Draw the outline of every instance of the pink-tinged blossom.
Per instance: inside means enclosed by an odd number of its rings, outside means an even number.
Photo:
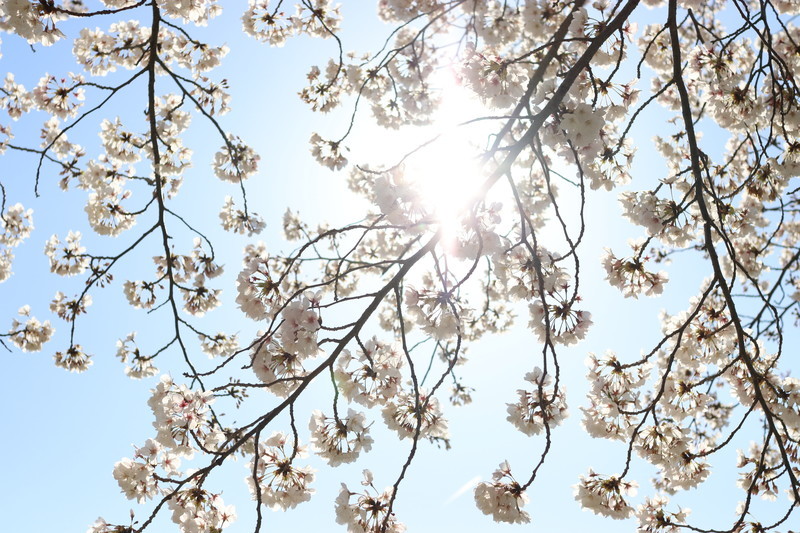
[[[42,149],[46,149],[59,160],[64,161],[81,157],[84,153],[82,147],[69,141],[57,117],[53,116],[42,125],[40,136],[42,140],[40,144]]]
[[[113,476],[119,485],[122,492],[129,499],[135,499],[140,503],[152,498],[157,494],[158,487],[158,483],[154,476],[155,470],[155,466],[150,461],[142,459],[138,460],[134,460],[127,458],[123,458],[114,465]]]
[[[320,137],[317,133],[313,133],[310,139],[311,148],[310,149],[312,155],[318,163],[332,170],[340,170],[346,166],[348,162],[347,158],[343,155],[342,151],[346,149],[338,142],[326,140]]]
[[[219,439],[219,429],[214,426],[209,414],[210,404],[214,402],[213,392],[194,391],[183,385],[176,385],[169,376],[164,375],[152,393],[148,403],[155,417],[153,424],[157,432],[155,440],[175,453],[188,457],[192,457],[198,440],[206,449],[214,449]]]
[[[362,451],[368,452],[371,448],[373,440],[369,435],[369,426],[363,413],[348,409],[347,416],[343,418],[334,417],[334,418],[327,417],[319,410],[313,411],[309,426],[311,433],[311,444],[317,454],[328,462],[332,466],[353,462],[358,458]]]
[[[417,289],[412,287],[406,288],[404,297],[408,315],[427,333],[440,340],[448,339],[454,337],[462,332],[462,324],[468,312],[463,305],[461,299],[455,291],[435,287],[430,279],[426,279],[424,283],[426,287]]]
[[[638,521],[638,533],[680,533],[685,530],[681,526],[685,524],[686,518],[690,511],[687,507],[686,509],[678,508],[678,512],[670,512],[665,509],[670,501],[665,497],[658,495],[652,498],[646,498],[644,503],[638,506],[635,515]]]
[[[197,336],[201,342],[200,349],[211,358],[218,357],[228,357],[239,350],[238,334],[226,334],[221,332],[214,335],[208,335],[202,334]]]
[[[33,229],[32,213],[31,209],[26,210],[21,204],[17,204],[7,207],[4,211],[0,212],[0,283],[7,280],[12,274],[12,264],[14,259],[14,255],[11,249],[21,245],[23,241],[29,237]],[[2,153],[2,143],[0,143],[0,153]]]
[[[66,321],[74,321],[76,317],[86,313],[86,309],[92,304],[92,297],[88,294],[70,299],[59,290],[55,295],[50,305],[50,310],[62,319]]]
[[[54,361],[56,366],[72,372],[81,373],[87,370],[93,363],[90,355],[84,352],[80,344],[73,344],[63,352],[59,351],[54,354]]]
[[[173,497],[168,500],[167,504],[172,511],[172,520],[177,525],[182,533],[218,533],[235,521],[237,517],[235,509],[232,505],[225,505],[220,494],[210,492],[197,486],[180,491]]]
[[[402,353],[398,347],[384,343],[373,337],[364,344],[365,350],[359,350],[354,357],[350,351],[346,350],[338,357],[335,373],[339,389],[345,398],[367,407],[378,405],[385,405],[387,401],[395,397],[399,389],[402,377],[401,372],[404,362]]]
[[[125,281],[123,284],[123,291],[130,305],[135,308],[144,309],[148,309],[152,308],[156,301],[156,288],[163,288],[157,283],[141,281]]]
[[[670,461],[661,466],[659,475],[654,481],[654,486],[660,490],[670,494],[680,490],[687,490],[695,487],[704,482],[711,472],[710,466],[701,452],[694,447],[681,453],[673,455]]]
[[[13,253],[9,249],[5,248],[0,248],[0,283],[4,282],[11,277],[12,273],[12,265],[14,258]]]
[[[401,439],[420,437],[431,439],[442,439],[446,441],[448,436],[448,428],[447,421],[443,416],[437,398],[428,395],[420,391],[418,397],[412,392],[400,392],[391,400],[385,404],[382,410],[383,418],[388,428],[394,430]]]
[[[24,208],[22,204],[18,203],[7,207],[0,215],[0,245],[11,247],[16,247],[29,237],[34,228],[32,218],[33,210]]]
[[[657,425],[646,426],[639,431],[635,447],[638,454],[653,464],[667,466],[674,461],[679,460],[688,451],[689,443],[687,435],[688,431],[668,421],[663,421]]]
[[[543,343],[548,338],[554,342],[566,345],[572,345],[584,339],[592,322],[590,312],[573,308],[580,298],[572,299],[555,293],[548,296],[547,313],[547,324],[545,320],[545,306],[540,299],[535,301],[529,306],[531,318],[529,325]]]
[[[598,109],[593,109],[589,104],[579,103],[575,107],[564,114],[561,119],[560,124],[574,148],[580,152],[596,155],[601,150],[600,131],[605,123],[605,119],[603,111]]]
[[[83,273],[89,265],[89,257],[85,255],[86,249],[81,244],[81,233],[70,231],[67,236],[63,244],[55,234],[47,241],[44,252],[49,259],[51,272],[61,276],[71,276]]]
[[[554,383],[550,374],[544,375],[541,369],[537,367],[534,371],[526,374],[524,379],[532,385],[532,390],[518,390],[519,399],[517,403],[507,404],[508,415],[507,420],[523,433],[530,436],[536,435],[542,432],[546,426],[551,429],[561,424],[568,415],[565,395],[563,389],[554,392]]]
[[[661,294],[669,278],[666,272],[662,271],[656,273],[645,270],[645,264],[650,258],[643,253],[644,240],[628,241],[634,253],[633,257],[618,258],[610,249],[606,249],[602,261],[603,266],[606,271],[606,278],[610,285],[618,288],[624,296],[636,298],[643,293],[647,296],[653,296]]]
[[[405,525],[398,521],[396,517],[389,507],[394,491],[393,487],[388,487],[380,494],[374,486],[372,473],[368,470],[364,470],[364,480],[360,483],[365,488],[364,492],[351,492],[343,482],[341,490],[335,501],[336,523],[346,526],[348,533],[403,533],[406,529]]]
[[[260,157],[253,149],[246,145],[237,137],[229,137],[229,142],[216,153],[213,164],[214,173],[219,179],[233,183],[239,183],[253,175],[258,171],[258,164]]]
[[[206,26],[209,20],[221,14],[223,8],[214,0],[168,0],[163,2],[160,6],[166,16],[173,18],[181,19],[185,23],[192,23],[198,26]]]
[[[23,114],[28,113],[33,105],[33,101],[30,93],[26,91],[23,85],[16,83],[14,75],[8,72],[4,80],[2,95],[0,98],[0,109],[5,109],[10,117],[14,120],[21,118]]]
[[[116,344],[117,348],[116,356],[126,365],[124,370],[125,374],[133,379],[140,379],[153,376],[157,374],[159,370],[152,364],[152,357],[143,356],[140,351],[135,341],[136,332],[132,332],[126,338],[118,340]]]
[[[580,476],[580,482],[575,487],[575,498],[583,508],[588,509],[597,514],[616,519],[622,519],[627,518],[633,514],[634,510],[625,499],[626,496],[635,496],[638,483],[623,480],[616,476],[601,476],[590,469],[587,476]]]
[[[280,340],[285,350],[301,357],[315,356],[318,352],[317,335],[321,325],[321,321],[317,309],[307,297],[304,296],[292,302],[284,307],[281,313],[282,322],[278,330]]]
[[[529,499],[525,491],[512,475],[509,463],[505,460],[493,474],[491,482],[482,482],[477,485],[474,491],[474,496],[476,505],[480,511],[487,515],[491,515],[494,521],[510,523],[530,523],[530,515],[521,508],[528,503]]]
[[[542,278],[541,283],[547,293],[555,292],[559,288],[569,283],[569,274],[554,261],[559,258],[543,247],[538,248],[537,259],[533,258],[529,250],[523,246],[517,246],[495,260],[495,265],[497,276],[503,283],[513,298],[523,300],[530,300],[540,296],[540,269]]]
[[[277,4],[268,0],[250,0],[248,8],[242,16],[243,29],[245,33],[261,41],[279,47],[284,45],[287,38],[296,33],[296,24],[293,16],[287,16],[285,12],[276,8]]]
[[[526,65],[496,55],[490,50],[478,51],[473,43],[468,43],[460,69],[458,73],[461,83],[472,90],[488,106],[496,108],[505,108],[513,106],[524,93],[527,82],[528,71]]]
[[[30,314],[30,307],[26,305],[19,309],[18,313],[21,319],[14,318],[10,329],[7,335],[13,343],[23,351],[28,352],[36,352],[42,349],[43,344],[49,341],[55,331],[49,321],[41,322]]]
[[[135,499],[140,503],[155,497],[159,493],[161,486],[158,477],[168,477],[180,475],[180,460],[177,455],[166,449],[156,440],[148,439],[142,447],[136,447],[133,459],[123,458],[114,465],[113,476],[128,499]],[[156,472],[159,468],[163,470],[163,474]]]
[[[141,158],[139,150],[145,145],[145,140],[143,136],[136,135],[124,129],[120,119],[117,117],[114,121],[104,120],[101,124],[101,129],[100,136],[106,155],[111,162],[122,164],[132,164],[137,163]]]
[[[121,204],[131,196],[131,191],[123,190],[117,183],[108,187],[101,192],[94,192],[89,195],[87,203],[84,209],[87,214],[89,224],[97,234],[114,237],[133,227],[136,221],[135,215],[129,214]]]
[[[237,295],[236,302],[241,310],[250,318],[254,320],[264,320],[277,310],[283,302],[279,285],[273,281],[266,257],[254,257],[247,261],[237,278]]]
[[[649,367],[645,365],[626,368],[613,352],[608,351],[604,356],[598,357],[591,352],[585,363],[589,367],[586,380],[593,385],[588,395],[589,407],[580,407],[583,414],[583,425],[589,435],[599,438],[626,440],[638,419],[633,415],[627,413],[641,408],[639,388],[644,384],[649,374]]]
[[[309,501],[315,490],[309,486],[314,480],[314,469],[308,466],[300,467],[295,464],[296,460],[305,456],[305,448],[294,442],[281,432],[274,432],[269,438],[259,444],[257,452],[257,463],[255,467],[255,480],[252,475],[247,477],[247,481],[252,497],[256,500],[256,491],[260,491],[260,500],[262,504],[275,510],[285,510],[293,508],[303,502]],[[251,460],[248,471],[253,472],[254,464]]]
[[[202,317],[207,312],[217,307],[221,304],[219,296],[222,291],[219,289],[210,289],[200,282],[196,281],[193,288],[181,288],[180,291],[184,301],[184,310],[191,315],[198,317]]]
[[[68,78],[57,78],[48,74],[41,78],[38,85],[31,92],[34,104],[37,108],[63,120],[76,116],[85,98],[85,92],[81,85],[86,81],[83,76],[70,73]]]
[[[267,385],[269,391],[280,397],[287,397],[298,385],[301,379],[305,374],[305,370],[302,364],[303,359],[300,355],[286,351],[280,343],[272,338],[256,342],[252,354],[252,368],[258,379]]]

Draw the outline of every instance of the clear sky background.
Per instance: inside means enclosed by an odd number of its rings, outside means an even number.
[[[58,333],[41,353],[1,352],[0,403],[4,409],[0,456],[6,460],[0,476],[0,532],[82,531],[100,515],[114,523],[125,523],[130,507],[143,519],[150,508],[125,500],[111,474],[114,463],[153,436],[152,415],[146,403],[158,377],[137,381],[127,378],[114,354],[116,340],[137,329],[140,349],[148,353],[169,337],[164,313],[148,314],[129,308],[122,293],[123,279],[142,279],[137,270],[153,271],[151,256],[160,252],[155,241],[122,264],[109,288],[94,291],[89,315],[78,321],[77,339],[94,358],[94,366],[79,376],[54,367],[51,354],[68,346],[68,325],[49,313],[48,304],[58,289],[70,295],[78,291],[83,280],[50,276],[43,244],[54,232],[63,237],[69,230],[81,230],[91,251],[114,253],[147,224],[143,221],[118,239],[91,238],[83,209],[85,191],[59,191],[55,167],[45,166],[39,199],[32,196],[36,158],[11,151],[0,158],[0,178],[13,202],[34,209],[35,232],[15,253],[14,276],[0,287],[0,324],[8,324],[20,306],[30,303],[34,316],[52,321]],[[522,480],[538,460],[544,439],[524,437],[506,421],[506,403],[514,401],[523,376],[539,362],[540,345],[526,329],[525,309],[514,333],[485,339],[471,347],[469,364],[460,371],[465,384],[476,388],[474,405],[446,408],[454,448],[445,452],[423,441],[398,496],[395,512],[410,532],[567,531],[617,532],[635,530],[634,521],[614,522],[580,510],[571,488],[589,468],[610,475],[624,468],[625,446],[585,437],[580,422],[586,389],[584,359],[588,353],[613,349],[628,361],[651,349],[659,334],[658,311],[679,312],[709,271],[692,252],[680,256],[670,268],[669,297],[628,301],[604,282],[599,260],[604,246],[623,251],[626,239],[643,233],[621,220],[615,193],[598,192],[590,196],[583,250],[583,297],[595,323],[585,342],[559,353],[572,416],[554,433],[552,454],[529,493],[532,524],[523,527],[496,524],[474,507],[471,487],[507,459]],[[354,222],[354,198],[346,192],[346,175],[319,167],[309,156],[308,140],[313,130],[334,138],[346,129],[346,114],[315,115],[297,97],[310,64],[322,64],[337,52],[333,42],[298,37],[279,50],[246,38],[240,30],[241,3],[223,2],[224,14],[209,27],[192,31],[212,44],[227,43],[232,51],[212,76],[230,80],[233,110],[220,121],[228,131],[240,136],[261,154],[261,171],[247,183],[250,206],[268,221],[263,237],[271,251],[290,249],[281,239],[280,220],[287,206],[299,211],[308,221]],[[236,310],[234,281],[240,267],[242,247],[253,239],[223,234],[217,219],[225,194],[238,195],[237,188],[214,178],[209,162],[221,143],[209,125],[196,116],[183,142],[195,151],[194,164],[174,205],[212,238],[227,274],[211,286],[223,289],[223,305],[198,322],[205,330],[237,332],[247,341],[259,327]],[[332,469],[311,455],[306,461],[318,469],[313,500],[285,513],[265,511],[264,531],[344,531],[334,523],[333,503],[341,482],[358,487],[361,469],[372,469],[379,489],[393,483],[411,445],[383,429],[378,411],[369,413],[376,445],[355,464]],[[79,69],[66,42],[34,51],[16,36],[2,35],[0,73],[11,72],[30,90],[46,71],[57,76]],[[735,474],[718,459],[709,485],[673,499],[708,520],[733,518]],[[92,157],[98,154],[97,128],[102,117],[127,116],[131,128],[144,129],[145,94],[143,81],[119,95],[69,139],[85,146]],[[358,1],[345,3],[342,34],[345,50],[375,50],[390,30],[377,22],[372,2]],[[251,531],[255,514],[245,482],[247,462],[227,464],[210,481],[238,511],[239,521],[225,531],[236,533]],[[656,120],[639,125],[633,137],[639,148],[633,188],[645,189],[665,172],[650,144]],[[315,384],[297,405],[301,441],[308,442],[306,426],[311,409],[330,409],[330,383]],[[363,113],[356,125],[364,131],[353,146],[353,160],[379,150],[369,139],[379,138],[380,150],[400,150],[398,137],[380,137]],[[13,124],[18,145],[37,144],[40,113]],[[275,398],[265,393],[242,413],[228,413],[242,422],[275,405]],[[168,354],[156,365],[179,381],[183,369],[176,353]],[[631,476],[649,494],[650,469],[636,467]],[[703,142],[709,153],[719,153],[725,140],[710,135]],[[172,531],[167,511],[151,531]],[[80,26],[71,22],[61,27],[72,39]],[[175,240],[179,251],[189,249],[191,240]],[[106,29],[109,23],[98,18],[88,24]],[[148,23],[147,12],[129,14]],[[161,94],[171,91],[166,80],[161,80]],[[731,450],[724,458],[732,466],[735,456]],[[288,430],[284,419],[274,429]]]

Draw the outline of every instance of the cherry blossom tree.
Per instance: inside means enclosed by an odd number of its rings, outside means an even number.
[[[348,225],[318,225],[288,210],[282,220],[288,252],[270,250],[255,237],[265,229],[257,195],[247,194],[262,157],[231,130],[238,103],[228,96],[228,81],[215,76],[229,49],[198,37],[202,25],[212,28],[224,5],[212,0],[1,0],[0,29],[35,48],[69,46],[81,72],[45,74],[28,89],[9,71],[0,90],[0,153],[26,155],[29,168],[14,170],[37,195],[42,181],[56,179],[64,191],[83,191],[90,239],[74,229],[50,237],[43,247],[52,274],[83,280],[78,293],[64,293],[55,281],[50,321],[32,304],[19,310],[0,342],[7,350],[50,351],[56,365],[72,372],[91,371],[92,357],[81,345],[93,298],[108,290],[172,329],[171,337],[153,349],[147,331],[120,331],[116,353],[131,379],[146,379],[154,431],[112,468],[123,497],[137,502],[131,518],[100,518],[88,528],[93,533],[146,531],[160,515],[169,515],[179,532],[220,532],[237,519],[212,474],[239,457],[249,466],[246,481],[256,513],[252,531],[264,531],[263,513],[293,509],[313,498],[318,478],[336,479],[335,466],[363,463],[363,480],[342,479],[334,517],[348,532],[399,532],[407,529],[395,509],[419,446],[450,446],[448,411],[469,404],[476,384],[460,378],[470,344],[515,327],[529,331],[531,368],[508,393],[507,426],[538,442],[539,455],[512,467],[497,447],[498,468],[474,488],[474,503],[489,521],[530,523],[529,488],[538,482],[571,405],[589,436],[618,442],[618,472],[588,471],[573,482],[578,505],[610,519],[634,518],[641,532],[714,531],[787,531],[800,517],[800,379],[791,376],[793,328],[800,319],[800,189],[790,181],[800,174],[800,28],[794,25],[800,6],[795,0],[595,0],[379,0],[376,10],[388,29],[372,49],[348,53],[340,6],[328,0],[252,0],[240,16],[244,34],[273,48],[304,36],[329,40],[333,57],[298,80],[299,96],[314,113],[340,112],[349,117],[340,131],[320,131],[309,138],[311,157],[362,200]],[[582,301],[587,205],[609,190],[617,195],[624,217],[639,228],[624,250],[608,248],[601,262],[609,284],[631,300],[669,293],[672,282],[658,264],[671,263],[673,273],[701,263],[705,279],[682,312],[661,315],[661,333],[639,357],[583,343],[596,311]],[[479,104],[464,113],[460,125],[386,161],[352,160],[350,147],[366,122],[388,131],[428,125],[447,98],[448,75]],[[464,131],[471,132],[467,163],[480,178],[464,195],[433,201],[419,176],[424,155]],[[693,524],[689,510],[669,503],[676,492],[701,489],[713,466],[737,470],[740,496],[736,517],[721,516],[712,528]],[[13,284],[14,250],[30,243],[35,207],[15,201],[20,179],[0,184],[0,281]],[[179,196],[211,176],[183,182],[190,166],[209,166],[232,192],[220,200],[219,220],[180,208]],[[381,423],[409,446],[392,479],[375,479],[363,454],[383,445],[370,430]],[[260,331],[251,337],[216,331],[200,318],[220,306],[224,289],[235,294],[235,305]],[[221,287],[216,279],[241,258],[219,258],[209,235],[218,222],[225,231],[249,237],[234,286]],[[587,351],[588,398],[567,398],[560,354],[574,344]],[[658,122],[653,142],[664,170],[636,173],[636,149],[650,140],[632,139],[632,130],[644,121]],[[199,124],[214,132],[218,152],[194,155],[183,139]],[[329,398],[309,411],[299,405],[312,383],[328,383]],[[138,277],[121,280],[138,249],[159,249],[151,265],[132,264]],[[110,111],[122,101],[146,110],[136,121]],[[751,443],[731,465],[724,453],[744,437]],[[68,346],[50,347],[55,328],[69,329]],[[632,479],[638,464],[649,464],[654,479]],[[320,473],[306,463],[311,453],[332,467]],[[257,409],[255,418],[236,423],[236,409]],[[100,150],[79,145],[96,131]]]

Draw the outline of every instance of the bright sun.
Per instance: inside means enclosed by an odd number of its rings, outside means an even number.
[[[421,217],[440,226],[444,233],[443,240],[453,242],[463,226],[462,221],[466,208],[473,203],[486,178],[480,158],[482,151],[480,146],[486,140],[486,127],[481,122],[460,126],[465,118],[484,116],[488,113],[472,93],[458,84],[451,73],[442,71],[433,82],[441,96],[441,102],[430,126],[412,127],[391,131],[374,127],[357,141],[356,160],[384,163],[384,168],[402,161],[402,188],[408,187],[413,190],[415,218]]]
[[[406,178],[418,191],[422,208],[443,227],[444,231],[452,237],[458,230],[464,209],[473,201],[484,180],[480,159],[476,156],[478,152],[463,133],[457,130],[452,130],[445,133],[434,142],[426,146],[409,159],[405,169]]]
[[[458,125],[467,117],[476,117],[486,113],[485,109],[470,92],[458,84],[450,72],[442,72],[435,80],[437,86],[441,88],[442,101],[430,127],[411,132],[411,146],[418,149],[405,161],[405,178],[417,190],[422,209],[443,228],[445,240],[453,240],[459,231],[464,210],[472,203],[485,180],[479,143],[485,141],[480,124]]]

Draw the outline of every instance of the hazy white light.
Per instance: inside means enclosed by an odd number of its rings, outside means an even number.
[[[462,218],[486,179],[480,158],[486,138],[484,123],[465,125],[458,125],[469,119],[486,115],[487,111],[472,93],[460,86],[449,71],[440,71],[430,85],[440,88],[441,102],[431,126],[403,128],[397,131],[375,130],[360,139],[360,147],[357,159],[364,162],[377,163],[385,168],[399,163],[402,158],[403,182],[413,187],[417,212],[424,215],[424,221],[440,225],[444,231],[444,244],[454,241],[462,226]]]
[[[485,111],[476,100],[448,76],[443,75],[439,84],[444,87],[443,98],[434,128],[440,136],[415,153],[407,160],[405,170],[406,178],[418,188],[424,209],[443,227],[446,237],[453,238],[461,226],[461,219],[467,207],[472,204],[485,178],[480,157],[482,149],[476,142],[486,140],[481,135],[480,128],[473,126],[458,126],[459,122],[471,117],[479,116]]]
[[[480,167],[480,161],[476,156],[478,152],[459,132],[453,132],[444,135],[417,153],[410,159],[405,168],[405,174],[408,181],[414,184],[419,192],[423,208],[438,222],[446,227],[457,227],[459,223],[459,216],[472,201],[483,181],[483,174]]]

